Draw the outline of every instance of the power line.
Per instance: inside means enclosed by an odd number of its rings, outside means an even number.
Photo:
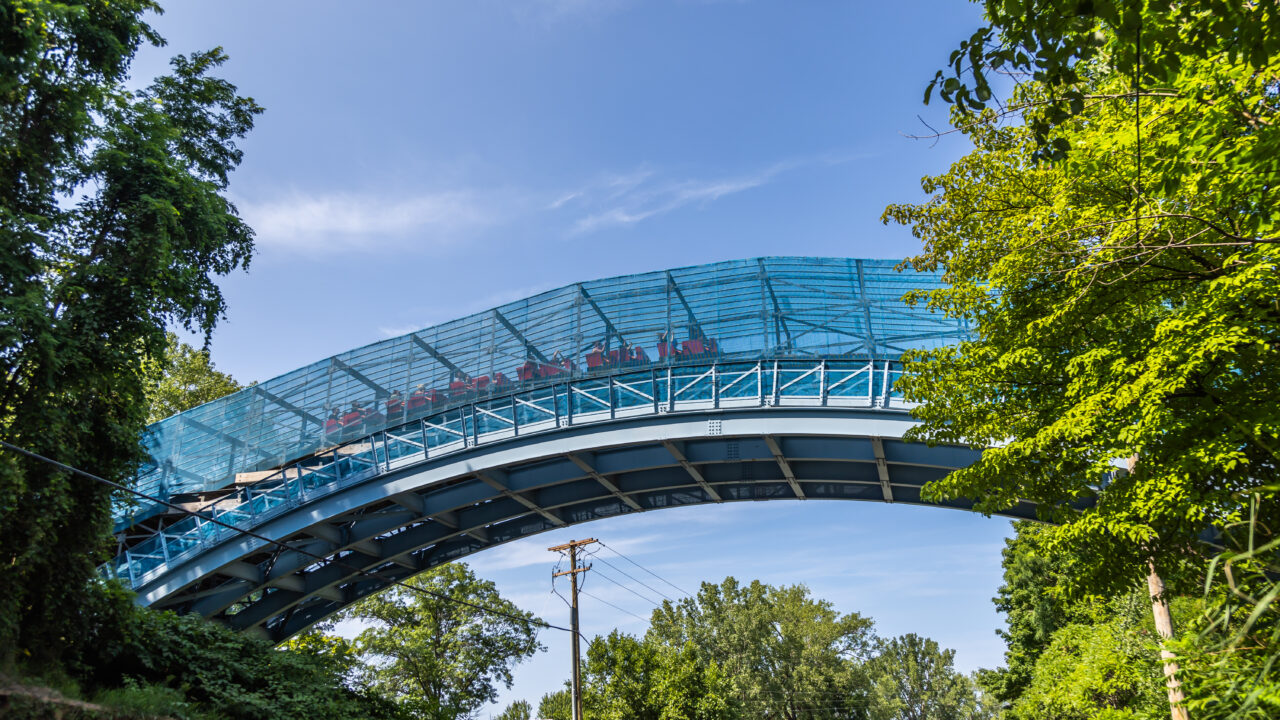
[[[675,599],[656,589],[614,565],[606,559],[602,557],[596,556],[596,558],[611,568],[633,581],[646,588],[657,595],[662,597],[674,603]]]
[[[580,590],[581,593],[626,614],[644,622],[648,622],[648,620],[634,613],[612,603],[584,590]]]
[[[535,618],[527,618],[448,596],[408,584],[400,580],[385,576],[375,571],[366,570],[334,558],[311,552],[236,526],[211,517],[207,517],[178,505],[60,462],[0,439],[0,446],[25,456],[29,457],[133,495],[187,515],[199,517],[206,521],[244,536],[255,538],[271,545],[344,568],[356,573],[444,601],[465,606],[487,614],[540,627],[573,633],[571,629],[548,623]]]
[[[630,587],[619,582],[608,575],[597,569],[596,571],[599,576],[619,587],[630,592],[645,601],[656,606],[661,604],[647,597]]]
[[[600,544],[611,552],[626,560],[637,567],[673,588],[686,597],[691,597],[694,595],[683,589],[651,570],[635,561],[628,556],[602,542]]]

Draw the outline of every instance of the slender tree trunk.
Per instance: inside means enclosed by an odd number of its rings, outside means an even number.
[[[1157,572],[1154,561],[1148,559],[1148,587],[1156,629],[1161,639],[1161,649],[1160,653],[1163,665],[1172,720],[1189,720],[1188,710],[1182,704],[1184,697],[1179,681],[1175,676],[1178,670],[1173,653],[1166,648],[1166,642],[1174,638],[1172,619],[1163,581]]]
[[[1178,666],[1171,651],[1167,649],[1166,643],[1174,638],[1173,622],[1163,580],[1158,573],[1153,559],[1148,558],[1148,591],[1151,602],[1154,622],[1157,633],[1160,637],[1160,652],[1170,707],[1172,720],[1189,720],[1189,714],[1183,703],[1184,695],[1176,676]],[[1139,457],[1135,455],[1128,459],[1128,469],[1130,473],[1134,472]]]

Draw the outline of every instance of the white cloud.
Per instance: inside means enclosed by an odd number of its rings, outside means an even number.
[[[610,226],[631,225],[691,204],[712,202],[720,198],[765,185],[781,168],[770,168],[763,171],[743,176],[705,180],[688,180],[646,185],[643,179],[629,186],[616,186],[607,199],[617,204],[577,219],[573,227],[574,233],[586,233]]]
[[[490,223],[494,217],[471,192],[450,191],[402,195],[331,193],[327,194],[296,194],[275,200],[238,202],[244,218],[256,230],[258,244],[263,247],[299,252],[326,254],[365,247],[375,242],[412,237],[431,243],[445,244],[453,241],[463,231]]]
[[[829,155],[786,160],[754,171],[707,178],[676,178],[643,165],[630,172],[604,174],[576,188],[551,196],[543,190],[516,186],[482,186],[455,190],[407,192],[295,192],[272,198],[236,198],[244,219],[256,230],[259,248],[320,258],[377,246],[413,243],[425,249],[441,249],[476,239],[482,230],[519,221],[533,226],[567,226],[569,234],[584,234],[611,227],[625,227],[689,206],[701,206],[766,185],[781,174],[806,166],[842,164],[856,157]],[[476,310],[523,297],[528,293],[487,303]],[[384,335],[402,334],[403,327],[387,327]]]
[[[572,229],[573,234],[588,233],[608,227],[628,226],[691,205],[703,206],[720,199],[766,185],[782,173],[804,166],[839,164],[853,160],[855,156],[829,155],[809,158],[786,160],[758,170],[741,174],[699,179],[662,179],[652,170],[642,168],[632,173],[610,176],[577,190],[563,194],[547,208],[555,211],[572,205],[584,213],[573,222]]]

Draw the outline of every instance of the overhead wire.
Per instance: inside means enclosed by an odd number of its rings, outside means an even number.
[[[625,609],[591,593],[589,593],[584,590],[580,590],[581,593],[595,600],[644,622],[648,622],[648,620],[630,611]]]
[[[604,564],[626,577],[649,590],[655,594],[665,599],[674,603],[676,600],[646,583],[640,580],[613,564],[603,557],[596,557]]]
[[[681,588],[655,572],[637,562],[628,556],[601,541],[600,545],[640,569],[656,578],[679,592],[686,597],[692,597],[693,594]]]
[[[647,623],[647,619],[586,590],[587,578],[592,574],[584,571],[579,582],[578,592],[625,614]],[[572,606],[569,600],[559,593],[556,587],[557,574],[562,566],[565,555],[562,551],[552,574],[552,592],[559,596],[566,606]],[[621,585],[614,579],[604,574],[598,569],[593,569],[597,573],[601,573],[601,577],[634,593],[635,591]],[[599,551],[600,550],[583,551],[583,559],[594,558]],[[654,601],[636,593],[640,597],[655,605]],[[593,570],[592,564],[587,564],[583,570]]]
[[[567,607],[572,607],[572,603],[559,592],[556,586],[556,582],[558,578],[558,574],[563,560],[563,552],[552,571],[551,580],[551,592],[561,599]]]
[[[74,467],[0,439],[0,446],[17,453],[100,483],[187,515],[199,517],[205,521],[230,530],[240,535],[253,538],[277,547],[349,570],[356,574],[372,578],[443,601],[471,608],[486,614],[542,628],[559,630],[573,634],[573,629],[544,622],[539,619],[523,617],[414,586],[397,579],[347,563],[336,557],[332,558],[308,551],[211,517],[207,517],[189,509]]]
[[[632,588],[624,584],[619,582],[613,578],[597,569],[596,571],[602,578],[635,595],[643,600],[656,606],[662,605],[662,604],[644,595]]]

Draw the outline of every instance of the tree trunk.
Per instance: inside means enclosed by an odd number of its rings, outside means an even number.
[[[1158,573],[1153,559],[1148,558],[1148,588],[1156,631],[1160,637],[1160,651],[1170,707],[1172,720],[1189,720],[1189,713],[1183,704],[1184,696],[1176,676],[1178,666],[1174,659],[1173,653],[1167,649],[1166,642],[1174,638],[1173,624],[1164,583]],[[1139,457],[1135,454],[1128,459],[1128,469],[1130,473],[1134,472]]]
[[[1163,581],[1157,572],[1153,561],[1148,560],[1148,587],[1156,629],[1161,639],[1161,649],[1160,653],[1163,665],[1172,720],[1189,720],[1188,710],[1182,704],[1184,697],[1179,681],[1175,676],[1178,666],[1174,659],[1173,653],[1165,647],[1165,642],[1172,639],[1174,635],[1171,615]]]

